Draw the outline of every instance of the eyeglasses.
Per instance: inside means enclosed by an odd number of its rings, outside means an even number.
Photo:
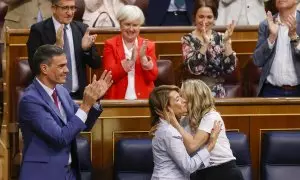
[[[134,29],[136,29],[140,27],[140,24],[124,23],[120,24],[126,29],[130,29],[132,27]]]
[[[55,4],[55,6],[61,8],[63,12],[68,12],[69,11],[74,12],[78,9],[77,8],[76,6],[61,6],[57,4]]]

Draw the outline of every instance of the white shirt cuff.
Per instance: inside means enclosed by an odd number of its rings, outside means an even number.
[[[81,109],[79,108],[76,113],[75,115],[82,120],[83,123],[85,123],[87,119],[87,113]]]
[[[205,167],[208,167],[210,164],[210,154],[206,148],[204,148],[200,150],[196,153],[200,156],[200,157]]]
[[[95,103],[93,106],[93,108],[99,111],[101,110],[101,106],[100,103]]]

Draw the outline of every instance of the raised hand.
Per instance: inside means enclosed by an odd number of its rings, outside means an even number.
[[[212,130],[210,134],[210,137],[208,141],[207,148],[208,151],[212,151],[212,150],[214,147],[216,143],[222,127],[221,121],[214,121],[214,125]]]
[[[288,34],[291,39],[293,39],[297,38],[296,26],[297,26],[296,18],[292,15],[289,15],[286,21],[286,23],[289,29],[289,33]]]
[[[89,50],[94,43],[96,39],[97,35],[98,34],[90,35],[90,30],[88,27],[82,39],[82,43],[81,45],[83,50],[85,51]]]
[[[83,94],[83,98],[82,103],[80,107],[83,111],[88,112],[93,105],[98,100],[102,97],[104,96],[104,95],[113,83],[111,71],[104,70],[99,80],[98,81],[96,75],[94,75],[91,83],[87,86],[86,86]]]
[[[135,62],[137,58],[138,54],[137,50],[138,52],[138,50],[137,46],[134,44],[132,52],[131,61]]]
[[[104,71],[101,75],[100,79],[96,81],[97,85],[98,85],[97,88],[98,93],[99,91],[99,95],[98,99],[102,98],[113,83],[112,76],[112,72],[110,71],[104,70]]]
[[[272,42],[274,42],[277,37],[278,33],[279,26],[277,21],[274,21],[272,14],[269,10],[267,13],[267,20],[269,28],[270,36],[269,35],[269,40]]]
[[[140,54],[139,52],[140,58],[140,59],[144,59],[142,58],[146,56],[146,51],[148,43],[148,40],[143,40],[142,45],[140,49]]]
[[[86,86],[84,90],[82,104],[80,106],[81,109],[87,113],[89,113],[88,112],[95,102],[99,99],[100,93],[97,91],[98,87],[97,88],[98,84],[96,82],[96,75],[94,75],[93,78],[92,83]]]
[[[227,27],[226,31],[224,35],[224,40],[225,42],[229,40],[230,40],[234,30],[235,26],[234,20],[233,19],[231,23],[227,25]]]
[[[133,70],[135,65],[135,61],[133,60],[127,59],[125,59],[121,61],[121,64],[125,72],[129,72]]]
[[[55,45],[60,46],[58,47],[63,48],[64,44],[64,40],[63,36],[64,38],[64,33],[63,28],[64,30],[64,24],[62,24],[58,29],[56,33],[56,41]]]
[[[201,34],[204,42],[202,43],[206,44],[209,44],[210,40],[210,37],[207,31],[206,32],[205,21],[201,31]]]
[[[177,126],[181,126],[180,125],[177,119],[173,110],[169,107],[168,108],[164,115],[166,121],[167,120],[168,120],[172,126],[176,128]]]

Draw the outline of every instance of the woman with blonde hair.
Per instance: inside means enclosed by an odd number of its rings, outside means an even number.
[[[183,115],[187,113],[186,103],[184,99],[180,96],[178,87],[171,85],[163,85],[155,88],[151,93],[149,99],[149,104],[152,121],[152,132],[154,132],[154,137],[152,141],[152,147],[154,162],[154,168],[151,180],[173,179],[180,180],[190,180],[190,174],[200,168],[201,169],[208,166],[210,153],[214,147],[217,138],[220,131],[220,124],[216,122],[214,124],[214,130],[208,138],[208,142],[207,146],[197,150],[192,157],[188,154],[183,142],[182,137],[179,133],[168,121],[170,115],[173,115],[173,119],[180,120]]]
[[[171,124],[175,127],[182,136],[184,144],[189,154],[192,154],[200,148],[203,147],[209,138],[209,136],[213,129],[214,121],[220,121],[222,126],[221,131],[214,149],[212,150],[210,159],[210,163],[209,167],[203,170],[197,172],[194,179],[209,180],[222,180],[226,179],[235,180],[242,180],[243,177],[235,162],[236,159],[233,155],[232,151],[230,147],[229,141],[226,135],[225,125],[223,120],[220,114],[216,111],[214,98],[209,87],[201,80],[187,80],[182,83],[181,92],[182,96],[187,100],[187,108],[188,112],[185,118],[182,122],[184,128],[180,125],[176,119],[170,119]]]

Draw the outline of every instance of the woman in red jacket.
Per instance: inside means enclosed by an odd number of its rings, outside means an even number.
[[[156,80],[158,72],[157,68],[155,52],[155,44],[139,36],[140,31],[140,27],[144,22],[144,16],[142,11],[137,6],[125,5],[118,11],[117,16],[120,26],[121,34],[105,41],[104,48],[103,57],[104,69],[111,70],[114,83],[108,92],[105,98],[108,99],[126,99],[130,100],[137,99],[147,99],[154,86],[154,81]]]

